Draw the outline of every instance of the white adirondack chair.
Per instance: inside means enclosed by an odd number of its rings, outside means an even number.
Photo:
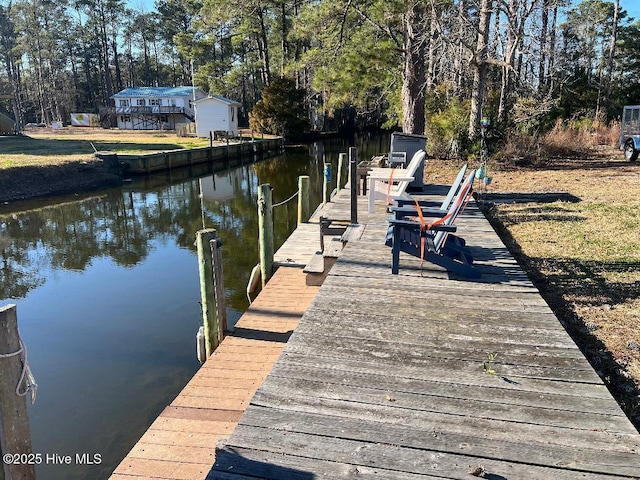
[[[376,199],[380,199],[388,203],[394,203],[399,198],[411,199],[411,197],[406,193],[406,189],[410,182],[414,180],[416,171],[425,158],[426,154],[425,150],[418,150],[414,155],[406,168],[375,168],[368,174],[367,179],[369,183],[369,212],[374,212]]]

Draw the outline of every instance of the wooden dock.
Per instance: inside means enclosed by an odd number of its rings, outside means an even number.
[[[256,390],[270,371],[292,332],[318,291],[318,287],[307,287],[301,268],[283,268],[278,270],[238,322],[232,334],[227,336],[215,352],[204,364],[174,401],[164,410],[113,473],[111,480],[161,479],[182,480],[196,480],[205,478],[213,463],[216,443],[219,439],[231,433]]]
[[[640,437],[602,382],[472,201],[457,223],[484,276],[475,282],[453,277],[441,269],[402,254],[399,275],[391,275],[391,252],[383,243],[387,217],[381,204],[373,214],[366,214],[366,199],[360,198],[359,219],[366,227],[360,240],[348,242],[269,375],[257,391],[232,434],[216,453],[216,461],[206,480],[347,478],[380,479],[490,478],[495,480],[640,478]],[[349,218],[348,192],[342,191],[327,214],[335,218]]]

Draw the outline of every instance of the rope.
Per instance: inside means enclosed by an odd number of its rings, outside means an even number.
[[[390,172],[390,177],[388,182],[386,198],[386,204],[389,205],[390,203],[390,194],[392,186],[393,181],[393,177],[395,169],[392,168]]]
[[[37,389],[37,385],[27,360],[27,349],[18,333],[20,349],[15,352],[7,354],[0,354],[0,359],[13,357],[21,354],[21,359],[23,366],[22,371],[15,390],[17,396],[23,397],[30,393],[31,393],[31,405],[35,404]],[[23,390],[20,389],[23,383],[27,383]]]
[[[283,201],[272,205],[272,207],[275,207],[280,206],[288,202],[293,199],[298,195],[299,191],[296,191],[292,196],[287,199]]]
[[[202,184],[202,179],[200,178],[198,183],[199,187],[199,194],[200,204],[201,214],[202,228],[206,230],[205,221],[205,217],[204,200]]]

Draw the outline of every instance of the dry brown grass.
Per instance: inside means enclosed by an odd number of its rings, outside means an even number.
[[[600,146],[579,158],[549,160],[545,166],[534,168],[489,168],[493,181],[485,195],[482,188],[479,198],[490,199],[492,193],[510,194],[514,198],[523,193],[545,194],[551,192],[567,193],[576,198],[575,202],[559,201],[547,202],[541,194],[540,201],[521,203],[486,203],[486,208],[496,228],[569,332],[615,395],[625,411],[640,430],[640,266],[640,163],[627,163],[621,153],[613,148]],[[452,178],[458,165],[448,162],[433,161],[425,171],[427,181],[444,183]],[[602,137],[611,139],[606,132],[601,132]]]
[[[542,141],[542,147],[548,156],[553,157],[563,157],[588,153],[595,147],[602,145],[612,147],[617,145],[620,130],[620,126],[619,122],[613,122],[609,124],[597,118],[593,120],[584,120],[580,122],[564,122],[559,119],[553,129],[543,136]]]
[[[516,132],[510,133],[495,155],[495,159],[505,168],[526,166],[533,167],[542,167],[547,165],[555,159],[580,157],[591,153],[595,149],[603,146],[612,147],[617,145],[620,129],[619,122],[606,123],[599,118],[576,121],[564,121],[559,119],[551,130],[540,137]]]

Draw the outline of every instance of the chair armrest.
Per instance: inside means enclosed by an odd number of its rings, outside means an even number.
[[[433,201],[429,200],[418,200],[419,205],[424,208],[439,208],[442,202]],[[401,199],[397,199],[398,207],[402,207],[406,205],[411,206],[415,206],[415,200]]]
[[[412,214],[418,214],[415,208],[415,204],[413,207],[410,203],[404,206],[396,207],[390,207],[389,210],[391,213],[395,213],[403,215]],[[439,209],[425,208],[421,208],[422,215],[426,217],[436,217],[440,218],[447,215],[448,211]]]
[[[389,176],[391,174],[391,170],[395,171],[394,172],[394,176],[398,174],[406,175],[407,170],[403,168],[391,168],[375,167],[370,169],[367,173],[370,174],[381,175],[385,175]]]
[[[399,226],[418,229],[421,228],[421,224],[419,222],[406,220],[396,219],[390,218],[389,223],[393,226]],[[435,224],[429,229],[432,231],[457,232],[457,228],[456,225]]]
[[[391,177],[391,182],[408,181],[413,181],[415,177],[411,176],[399,176],[393,175],[393,177],[386,173],[384,174],[377,174],[374,172],[370,172],[367,176],[367,178],[375,180],[389,181]]]

